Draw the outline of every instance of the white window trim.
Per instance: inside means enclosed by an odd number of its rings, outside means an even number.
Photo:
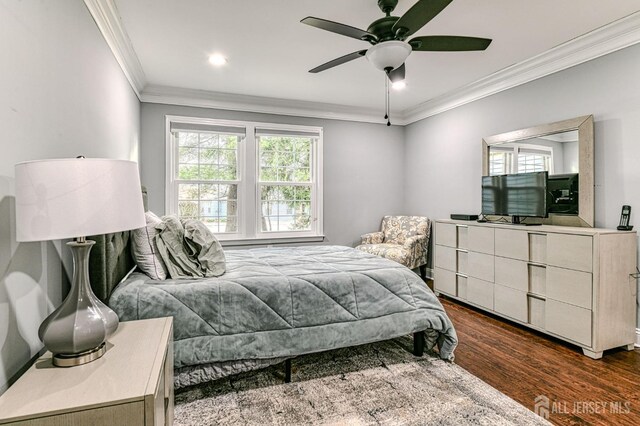
[[[232,234],[216,233],[216,236],[225,246],[301,242],[312,241],[317,242],[323,239],[323,127],[230,120],[225,120],[169,115],[165,115],[165,150],[166,154],[165,175],[165,211],[169,214],[178,212],[176,188],[176,169],[178,146],[172,142],[171,123],[204,124],[245,128],[246,134],[244,141],[238,145],[238,232]],[[257,208],[260,204],[259,181],[259,162],[256,135],[256,128],[263,130],[313,132],[318,134],[317,141],[313,144],[312,157],[312,186],[311,219],[313,225],[311,231],[296,231],[286,232],[278,231],[264,232],[260,231],[260,213]],[[248,172],[253,169],[253,176]],[[248,154],[253,151],[255,155]]]
[[[519,173],[518,169],[518,157],[521,149],[532,149],[547,152],[549,156],[549,173],[552,174],[554,173],[554,159],[553,150],[551,147],[540,145],[510,143],[506,146],[497,145],[491,148],[497,151],[508,152],[514,153],[510,165],[512,170],[507,170],[505,174],[512,174]]]

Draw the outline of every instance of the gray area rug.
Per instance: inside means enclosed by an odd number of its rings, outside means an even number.
[[[292,383],[283,384],[284,364],[278,365],[254,372],[240,374],[213,382],[182,389],[176,392],[175,425],[296,425],[300,424],[343,425],[366,425],[373,424],[396,425],[426,424],[433,425],[536,425],[549,424],[543,419],[458,366],[441,360],[432,353],[420,358],[414,357],[411,352],[413,345],[411,336],[379,343],[303,356],[293,360]]]

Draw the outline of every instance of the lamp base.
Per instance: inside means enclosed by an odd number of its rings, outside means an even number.
[[[39,329],[39,336],[48,350],[54,354],[52,365],[62,367],[70,367],[84,364],[100,358],[105,353],[105,340],[116,330],[118,323],[117,315],[106,306],[93,294],[89,281],[89,274],[88,261],[90,250],[95,241],[84,240],[66,243],[72,252],[74,263],[74,271],[69,294],[58,308],[44,320]]]
[[[52,358],[53,365],[60,367],[71,367],[86,364],[102,357],[106,352],[106,344],[102,343],[101,345],[93,349],[75,354],[54,354]]]

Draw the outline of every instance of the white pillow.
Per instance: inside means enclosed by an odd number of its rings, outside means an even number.
[[[154,228],[157,224],[161,223],[161,219],[151,211],[145,213],[146,222],[146,226],[132,231],[132,253],[137,266],[146,274],[151,278],[157,280],[165,280],[167,277],[167,270],[165,265],[158,253],[157,246],[155,240],[155,235],[159,232]]]

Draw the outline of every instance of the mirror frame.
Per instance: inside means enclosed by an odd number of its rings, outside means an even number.
[[[570,131],[577,130],[579,147],[578,151],[579,183],[579,212],[577,216],[558,215],[550,214],[548,218],[542,220],[544,224],[585,227],[594,227],[595,221],[594,180],[594,126],[593,115],[589,115],[513,131],[487,137],[482,139],[482,175],[487,177],[489,170],[489,147],[495,145]]]

